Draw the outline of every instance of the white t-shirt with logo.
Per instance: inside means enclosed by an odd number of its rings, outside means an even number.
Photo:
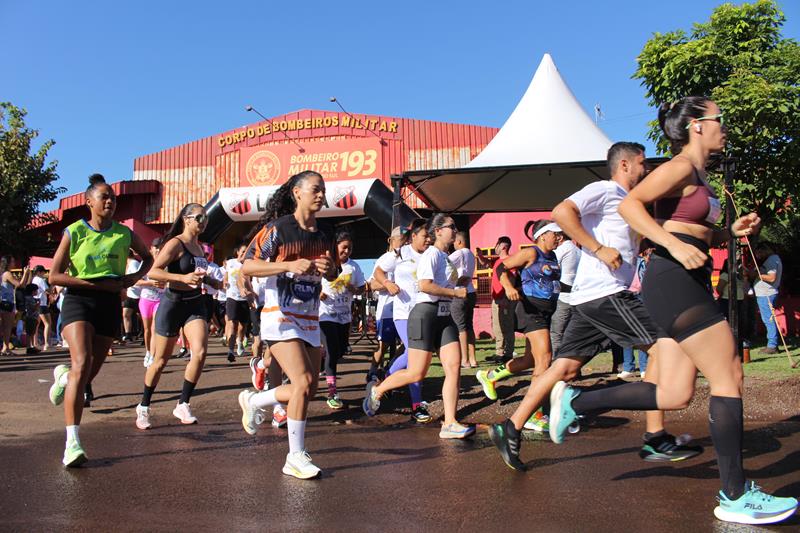
[[[437,247],[432,245],[421,256],[418,262],[416,274],[417,280],[431,280],[437,285],[444,288],[455,288],[459,276],[457,270],[446,253],[441,251]],[[445,298],[418,291],[416,295],[416,303],[446,301],[450,301],[450,298]]]
[[[242,295],[239,289],[238,283],[241,273],[242,264],[235,258],[226,261],[225,266],[225,270],[227,277],[228,286],[226,292],[226,298],[241,301],[246,301],[246,297]]]
[[[579,211],[583,227],[603,246],[616,249],[620,254],[623,264],[616,270],[612,270],[589,250],[583,250],[577,269],[570,298],[571,305],[576,305],[614,294],[628,289],[633,279],[638,251],[639,237],[624,220],[618,212],[619,203],[628,195],[627,191],[614,181],[610,180],[593,182],[567,198],[575,203]]]
[[[460,248],[448,256],[450,260],[456,268],[458,273],[458,278],[468,277],[470,280],[466,287],[468,293],[474,293],[475,289],[471,280],[473,279],[475,270],[475,256],[468,248]]]
[[[348,284],[358,288],[365,286],[365,278],[358,264],[351,260],[341,264],[341,271],[335,280],[322,279],[322,291],[328,297],[320,301],[319,320],[344,324],[351,322],[352,318],[352,305],[353,293],[348,290]]]
[[[49,305],[48,296],[47,292],[49,288],[47,281],[43,278],[39,276],[34,276],[32,281],[39,289],[38,293],[39,305],[45,307]]]
[[[400,291],[397,295],[392,297],[393,320],[407,320],[410,312],[416,302],[416,296],[418,292],[417,271],[418,261],[423,256],[410,245],[405,245],[399,249],[399,254],[392,252],[381,257],[377,264],[388,276],[392,276]]]
[[[141,266],[141,262],[135,259],[130,259],[127,263],[125,274],[130,274],[138,272]],[[134,285],[126,289],[126,296],[129,298],[140,298],[141,290],[140,286]]]
[[[394,298],[385,290],[378,291],[376,314],[378,320],[394,318]],[[398,258],[397,251],[392,250],[385,253],[378,259],[371,275],[370,280],[375,279],[375,271],[379,266],[384,272],[388,281],[394,281],[394,265],[397,258]]]
[[[574,282],[581,255],[581,251],[572,240],[566,240],[554,250],[561,269],[560,282],[566,285],[574,286]],[[558,300],[571,305],[571,292],[567,292],[561,291]]]

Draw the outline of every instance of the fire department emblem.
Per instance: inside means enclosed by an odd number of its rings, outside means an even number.
[[[343,209],[349,209],[356,205],[357,201],[357,198],[354,191],[355,187],[353,186],[338,188],[334,192],[333,202],[336,207]]]
[[[280,160],[273,152],[265,150],[259,150],[252,155],[248,160],[245,169],[246,176],[251,185],[258,186],[272,185],[278,180],[281,170]]]
[[[228,208],[234,213],[240,215],[244,215],[250,212],[252,208],[252,205],[249,199],[249,192],[244,192],[246,193],[233,194],[228,203]]]

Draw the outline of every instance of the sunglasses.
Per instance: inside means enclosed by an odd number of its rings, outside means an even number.
[[[185,218],[193,218],[198,224],[202,224],[203,222],[207,220],[207,215],[204,213],[197,213],[199,214],[191,215],[186,215]]]
[[[457,228],[455,224],[450,224],[446,225],[440,226],[441,229],[445,229],[446,228],[454,230],[452,231],[457,231]]]
[[[698,122],[707,120],[711,120],[719,122],[721,126],[724,126],[724,120],[723,113],[718,113],[720,114],[716,114],[693,119]],[[689,129],[691,125],[691,120],[690,123],[686,125],[686,129]]]

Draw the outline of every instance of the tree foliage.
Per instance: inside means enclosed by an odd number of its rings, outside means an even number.
[[[52,185],[59,178],[56,171],[57,161],[47,161],[47,153],[54,144],[54,140],[47,140],[36,151],[32,152],[33,141],[39,136],[39,132],[27,127],[24,120],[27,112],[8,102],[0,102],[0,221],[0,253],[26,257],[38,248],[40,238],[30,231],[32,222],[38,217],[48,217],[39,213],[39,203],[55,200],[66,189]]]
[[[796,236],[794,220],[800,199],[800,74],[800,47],[796,41],[782,37],[781,30],[786,18],[773,0],[760,0],[740,5],[724,4],[716,8],[707,22],[695,24],[690,33],[680,30],[656,34],[647,42],[638,58],[638,68],[633,77],[641,80],[651,105],[675,101],[686,95],[708,95],[723,109],[728,133],[728,155],[737,158],[736,177],[733,193],[739,208],[745,211],[756,210],[766,222],[781,224],[783,233],[788,231]],[[652,121],[649,135],[662,153],[669,153],[668,144],[656,121]]]

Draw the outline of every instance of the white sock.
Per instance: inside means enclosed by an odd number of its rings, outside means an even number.
[[[65,372],[59,379],[59,385],[62,387],[66,387],[68,383],[68,380],[69,372]]]
[[[260,369],[266,369],[266,367],[262,357],[257,363],[257,367]]]
[[[66,427],[66,439],[67,445],[72,439],[80,445],[79,432],[79,425],[71,425]]]
[[[301,452],[305,450],[304,443],[304,437],[306,421],[304,420],[301,421],[290,419],[287,419],[287,424],[289,444],[289,449],[290,453]]]
[[[278,403],[275,393],[276,389],[269,389],[271,390],[264,391],[257,393],[250,397],[249,403],[251,407],[264,409],[272,406]]]

